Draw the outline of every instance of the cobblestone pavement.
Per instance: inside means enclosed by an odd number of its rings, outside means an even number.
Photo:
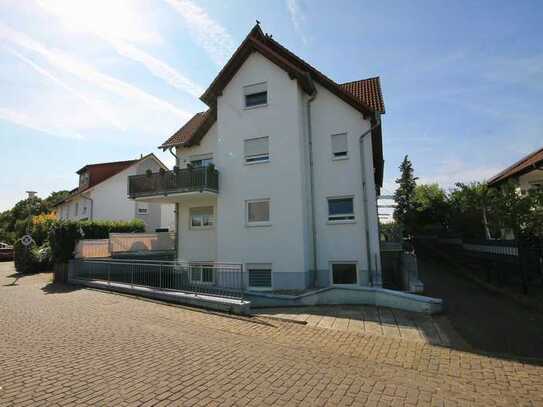
[[[231,318],[85,289],[58,287],[48,283],[49,275],[22,277],[13,284],[12,266],[0,263],[0,405],[90,405],[113,406],[136,405],[209,405],[213,406],[246,405],[262,406],[273,405],[460,406],[469,405],[492,406],[543,406],[543,367],[530,363],[483,356],[401,339],[305,326],[281,321]]]
[[[418,313],[404,311],[390,308],[361,305],[339,306],[290,307],[282,308],[264,308],[253,311],[260,316],[299,321],[315,327],[353,332],[363,334],[378,335],[399,338],[443,346],[451,346],[453,341],[455,346],[461,340],[455,332],[451,332],[450,324],[447,324],[444,318]],[[452,340],[452,336],[456,341]]]

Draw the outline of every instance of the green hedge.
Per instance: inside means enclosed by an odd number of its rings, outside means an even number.
[[[145,226],[142,220],[133,220],[128,222],[124,221],[83,221],[79,222],[73,221],[57,221],[52,224],[49,230],[48,236],[48,240],[51,247],[52,256],[54,263],[63,263],[72,258],[77,241],[82,238],[87,239],[104,239],[108,238],[110,233],[141,233],[145,231]]]

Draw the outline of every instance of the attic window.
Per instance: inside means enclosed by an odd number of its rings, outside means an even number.
[[[267,105],[267,82],[263,82],[257,84],[245,86],[244,89],[244,93],[245,107],[248,108]]]

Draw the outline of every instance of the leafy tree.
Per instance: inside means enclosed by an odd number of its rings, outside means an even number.
[[[44,203],[48,209],[49,212],[53,209],[53,205],[60,201],[64,199],[69,195],[70,195],[70,191],[64,190],[60,190],[62,191],[57,191],[51,192],[51,193],[45,200],[44,198]]]
[[[416,186],[414,194],[415,209],[414,222],[415,231],[429,231],[429,229],[440,230],[447,230],[448,228],[450,213],[450,206],[446,192],[436,183],[432,184],[424,184]]]
[[[416,207],[415,194],[416,182],[417,178],[414,175],[413,165],[406,155],[399,168],[401,172],[400,177],[395,181],[398,187],[394,194],[394,198],[396,205],[393,215],[394,220],[403,227],[407,233],[412,234],[415,226],[415,213]]]
[[[491,189],[484,183],[476,182],[469,183],[471,184],[456,183],[456,187],[450,194],[449,198],[451,210],[451,228],[467,237],[491,239],[490,221],[489,218],[493,216],[492,203],[497,199],[495,190]]]

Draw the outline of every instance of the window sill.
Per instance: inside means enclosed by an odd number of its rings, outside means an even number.
[[[196,227],[192,227],[192,226],[188,228],[190,229],[188,230],[193,231],[200,231],[213,230],[214,228],[214,226],[210,226]]]
[[[272,223],[270,222],[260,222],[258,223],[246,223],[245,226],[249,228],[267,227],[271,227],[272,225]]]
[[[272,292],[273,290],[273,288],[271,287],[253,287],[249,286],[246,288],[250,291],[267,292]]]
[[[343,224],[352,224],[356,223],[356,219],[351,219],[353,220],[328,220],[327,223],[328,225]]]
[[[347,156],[343,156],[335,157],[337,156],[332,156],[332,160],[335,161],[348,160],[349,158],[348,154]]]
[[[243,110],[252,110],[260,108],[266,107],[268,106],[267,102],[266,104],[262,104],[251,106],[245,106],[244,105]]]
[[[268,157],[268,159],[259,161],[252,161],[250,162],[244,161],[245,166],[246,165],[251,165],[262,164],[269,163],[271,161]]]

